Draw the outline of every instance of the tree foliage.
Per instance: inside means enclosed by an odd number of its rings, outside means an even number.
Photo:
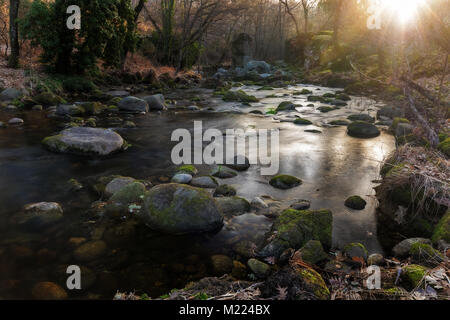
[[[21,22],[21,31],[24,38],[30,40],[32,45],[41,47],[43,51],[41,58],[42,62],[58,73],[82,73],[88,70],[93,70],[100,60],[105,66],[117,67],[123,62],[126,52],[133,51],[136,44],[135,15],[130,0],[58,0],[50,3],[39,0],[35,0],[28,13]],[[81,30],[68,30],[66,23],[69,16],[66,12],[69,5],[79,5],[81,12]]]

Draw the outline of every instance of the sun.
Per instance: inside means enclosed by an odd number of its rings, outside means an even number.
[[[418,12],[427,0],[381,0],[380,2],[387,14],[392,15],[392,17],[402,24],[405,24],[415,19]]]

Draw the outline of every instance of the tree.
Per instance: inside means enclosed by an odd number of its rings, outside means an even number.
[[[86,71],[95,69],[98,61],[102,60],[105,66],[111,66],[116,67],[122,64],[126,52],[133,51],[137,40],[136,34],[135,13],[129,0],[58,0],[50,3],[40,0],[36,0],[22,22],[23,35],[35,46],[40,46],[43,50],[41,61],[57,73],[82,73]],[[81,8],[82,20],[82,28],[78,30],[69,30],[66,25],[67,15],[66,10],[69,5],[77,5]]]
[[[19,64],[20,51],[19,42],[19,37],[18,16],[19,12],[20,0],[10,0],[10,33],[9,31],[10,36],[11,52],[8,62],[9,67],[13,68],[17,68]]]

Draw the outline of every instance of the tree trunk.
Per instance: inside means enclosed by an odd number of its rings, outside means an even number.
[[[17,68],[19,65],[19,58],[20,54],[18,32],[18,16],[20,0],[10,0],[10,33],[11,53],[9,57],[8,63],[9,67],[13,68]]]
[[[334,19],[333,34],[333,41],[335,49],[339,51],[340,48],[339,43],[339,33],[341,21],[342,8],[343,4],[343,0],[338,0],[336,6]]]

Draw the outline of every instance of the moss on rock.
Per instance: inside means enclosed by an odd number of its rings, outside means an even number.
[[[408,288],[406,289],[412,289],[416,288],[425,276],[427,272],[427,268],[424,267],[419,265],[409,265],[402,268],[402,278]]]
[[[447,212],[440,221],[435,228],[435,230],[433,234],[432,241],[437,244],[440,240],[444,240],[445,242],[450,243],[450,211],[447,211]]]
[[[364,210],[367,204],[367,202],[359,196],[350,196],[345,202],[345,206],[346,206],[349,208],[356,210]]]
[[[302,180],[299,179],[293,176],[287,175],[279,175],[274,177],[269,181],[270,185],[276,188],[286,190],[286,189],[290,189],[298,186],[302,184]]]

